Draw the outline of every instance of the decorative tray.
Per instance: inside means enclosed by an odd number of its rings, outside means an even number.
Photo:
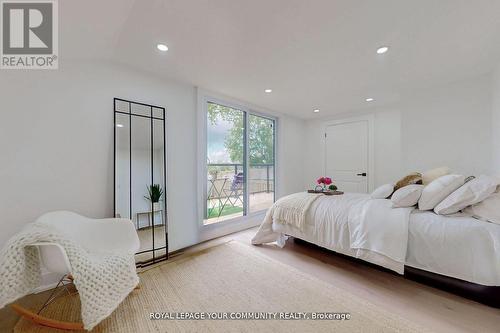
[[[327,191],[311,190],[306,191],[309,193],[321,193],[325,195],[341,195],[345,193],[341,191]]]

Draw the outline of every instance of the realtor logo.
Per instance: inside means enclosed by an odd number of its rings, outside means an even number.
[[[0,68],[5,69],[58,69],[57,5],[57,1],[5,1],[1,2],[2,33],[1,34],[1,63]]]

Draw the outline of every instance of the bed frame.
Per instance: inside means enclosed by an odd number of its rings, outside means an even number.
[[[458,279],[407,266],[404,267],[404,278],[449,292],[477,302],[496,308],[500,308],[500,286],[486,286]],[[296,243],[321,249],[323,251],[327,251],[335,255],[340,256],[352,261],[361,262],[366,265],[397,275],[396,273],[377,265],[369,263],[363,260],[342,254],[336,252],[298,238],[291,236]]]
[[[407,266],[405,266],[404,275],[405,278],[437,288],[489,306],[497,308],[500,308],[500,286],[486,286],[446,276]]]

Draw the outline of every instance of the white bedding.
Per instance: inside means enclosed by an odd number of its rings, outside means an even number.
[[[500,286],[500,225],[484,222],[468,216],[456,217],[439,216],[431,212],[422,212],[415,209],[409,216],[405,265],[456,278],[488,286]],[[283,243],[284,235],[293,236],[346,255],[357,257],[397,271],[397,266],[391,267],[396,261],[384,256],[377,256],[371,257],[372,251],[365,253],[351,247],[351,241],[348,218],[349,210],[355,206],[362,206],[371,199],[367,194],[351,194],[347,193],[341,196],[322,196],[312,203],[307,213],[304,227],[299,229],[289,225],[273,223],[271,215],[267,217],[251,243],[258,244],[272,242],[277,240]]]
[[[500,286],[500,225],[482,221],[468,216],[456,216],[450,217],[438,215],[434,213],[415,210],[410,217],[407,258],[405,265],[487,286]]]
[[[403,274],[404,268],[404,259],[406,255],[406,244],[408,237],[408,219],[410,208],[392,208],[391,201],[373,199],[363,194],[346,193],[340,196],[319,196],[311,205],[306,214],[304,224],[299,228],[292,223],[278,222],[274,217],[277,204],[270,208],[263,223],[252,241],[253,245],[277,241],[280,245],[284,244],[284,234],[289,234],[299,237],[296,233],[311,233],[311,238],[314,243],[342,253],[357,257]],[[399,242],[390,242],[395,238]]]
[[[392,270],[400,274],[404,274],[404,267],[407,250],[409,217],[413,208],[393,208],[393,204],[390,200],[382,199],[372,199],[350,208],[348,222],[350,237],[350,245],[351,249],[356,250],[356,257]]]
[[[298,237],[296,233],[305,235],[308,241],[314,240],[314,243],[338,252],[345,254],[353,255],[355,253],[350,250],[349,242],[348,216],[349,210],[353,205],[365,202],[370,198],[366,195],[362,194],[346,194],[339,196],[321,196],[314,201],[309,208],[306,214],[305,223],[301,230],[288,224],[274,223],[272,219],[274,206],[269,209],[257,233],[252,240],[252,244],[262,244],[277,241],[282,244],[284,234]]]

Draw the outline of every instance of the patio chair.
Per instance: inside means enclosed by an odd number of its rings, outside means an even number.
[[[234,176],[229,189],[223,188],[224,197],[226,198],[219,212],[219,217],[225,207],[229,204],[234,207],[239,201],[243,207],[243,200],[241,197],[244,193],[244,175],[240,172]]]
[[[207,201],[208,215],[210,216],[215,209],[221,210],[222,204],[223,206],[222,197],[223,193],[222,192],[225,186],[228,179],[226,178],[222,178],[216,179],[218,178],[213,178],[208,180],[207,197]],[[221,185],[217,184],[221,182]]]

